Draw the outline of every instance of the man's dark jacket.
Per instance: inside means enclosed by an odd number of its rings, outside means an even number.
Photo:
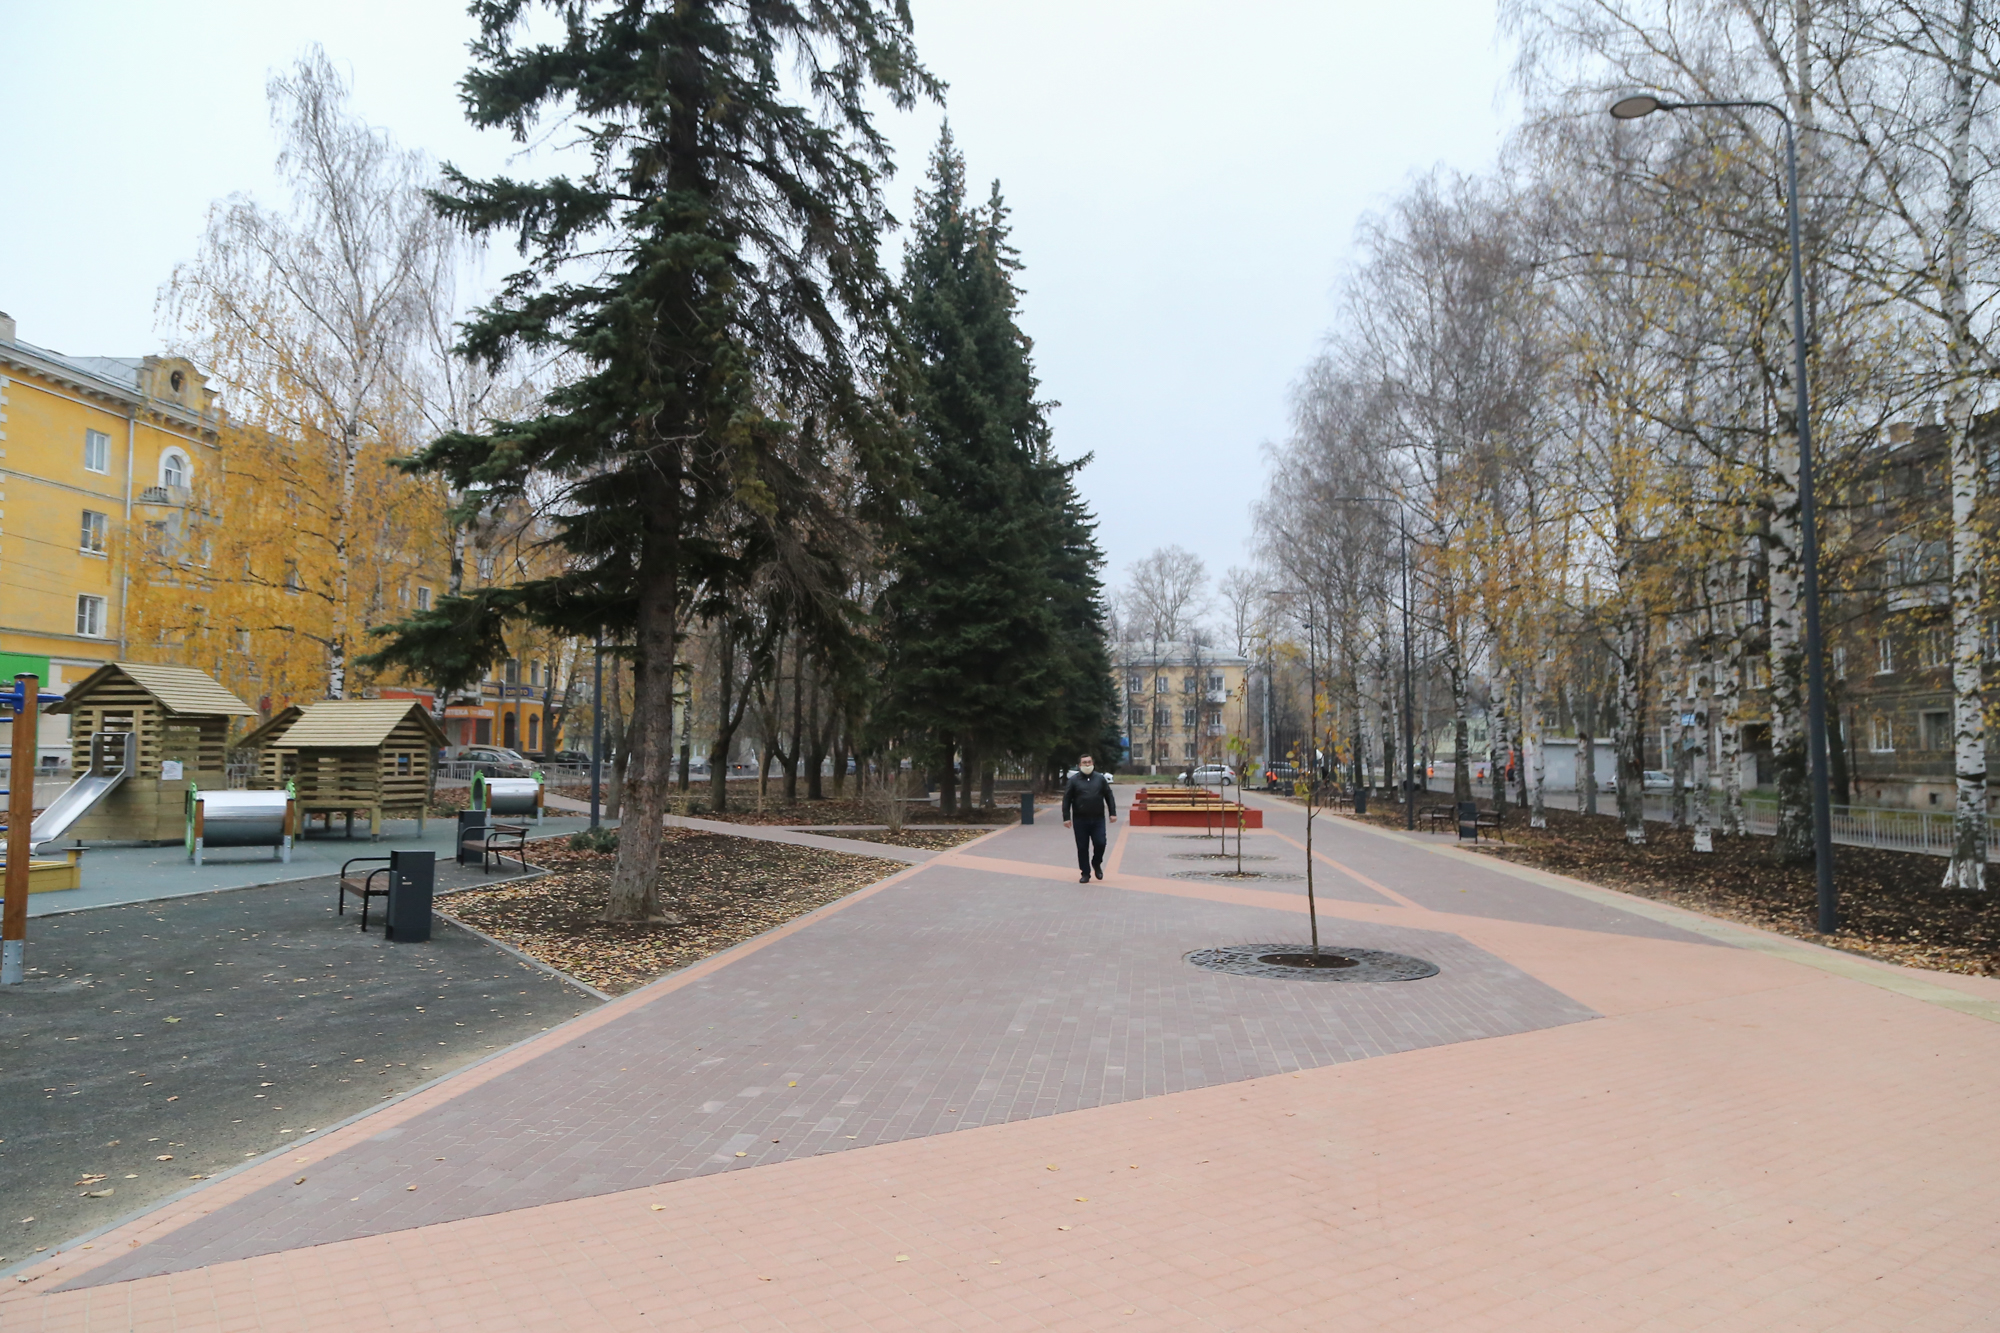
[[[1102,819],[1109,813],[1112,817],[1116,817],[1116,805],[1111,784],[1101,772],[1085,775],[1079,772],[1071,775],[1063,793],[1062,818],[1066,823],[1074,818],[1087,819]]]

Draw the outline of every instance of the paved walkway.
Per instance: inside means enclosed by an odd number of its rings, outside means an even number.
[[[1315,823],[1313,889],[1325,941],[1423,955],[1442,969],[1428,981],[1352,984],[1229,976],[1189,967],[1182,955],[1209,945],[1305,938],[1303,818],[1267,802],[1269,829],[1244,841],[1268,881],[1215,881],[1202,838],[1120,825],[1103,885],[1079,886],[1060,823],[1008,829],[948,852],[419,1092],[21,1270],[0,1304],[6,1329],[1184,1327],[1743,1329],[1991,1329],[1999,1296],[2000,1144],[1991,1092],[2000,1073],[2000,982],[1905,972],[1337,819]]]
[[[452,856],[456,821],[448,817],[428,820],[420,833],[417,820],[385,819],[380,839],[371,843],[363,820],[350,839],[339,822],[330,833],[317,825],[294,844],[291,862],[280,862],[269,848],[206,848],[203,865],[195,867],[183,845],[95,848],[83,852],[80,888],[31,894],[28,913],[33,917],[242,888],[303,881],[336,874],[348,858],[385,855],[391,850],[433,850],[442,859]],[[557,816],[529,822],[532,837],[559,837],[589,826],[587,819]]]

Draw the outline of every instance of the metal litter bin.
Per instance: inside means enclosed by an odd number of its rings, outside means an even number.
[[[1020,822],[1024,825],[1031,825],[1035,822],[1034,817],[1034,810],[1035,802],[1032,790],[1021,793],[1021,805]]]
[[[456,854],[456,863],[462,866],[473,862],[484,863],[483,839],[490,822],[488,811],[482,808],[458,811]],[[468,849],[468,835],[476,835]]]
[[[388,904],[385,939],[403,943],[427,942],[431,936],[435,878],[435,853],[429,850],[415,851],[391,851]]]

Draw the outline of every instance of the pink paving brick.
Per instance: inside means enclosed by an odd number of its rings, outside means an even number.
[[[211,1330],[253,1315],[269,1328],[483,1328],[937,1328],[1728,1329],[1991,1328],[1999,1292],[2000,1146],[1990,1092],[2000,1071],[2000,1026],[1768,954],[1571,922],[1527,887],[1521,910],[1438,911],[1410,888],[1441,873],[1437,853],[1392,846],[1367,873],[1412,906],[1343,902],[1335,929],[1449,942],[1542,979],[1549,993],[1607,1015],[1257,1074],[1254,1061],[1229,1079],[829,1153],[217,1262],[206,1268],[45,1294],[84,1255],[63,1255],[23,1290],[0,1294],[5,1327]],[[846,916],[848,937],[866,945],[892,916],[921,944],[958,919],[978,942],[1032,937],[1054,915],[1146,941],[1112,950],[1084,924],[1073,950],[1030,971],[1029,1000],[1056,993],[1058,1014],[1184,1036],[1184,1056],[1217,1066],[1221,1034],[1172,968],[1147,971],[1148,922],[1167,932],[1269,918],[1269,899],[1220,889],[1206,899],[1134,871],[1087,908],[1057,880],[966,868],[975,858],[945,855],[906,880],[786,938],[810,942]],[[693,983],[650,1004],[612,1006],[396,1121],[407,1133],[375,1144],[359,1124],[313,1170],[420,1135],[455,1102],[492,1094],[586,1041],[602,1049]],[[1223,1006],[1303,1051],[1311,1034],[1416,1022],[1412,1015],[1323,1006],[1285,982],[1294,998],[1263,1012],[1230,995]],[[765,1014],[756,1068],[784,1029],[767,1000],[825,961],[787,958],[775,943],[707,973],[702,984],[742,986],[739,1008]],[[157,1233],[135,1256],[199,1225],[198,1195],[156,1228],[140,1223],[98,1240],[109,1251]],[[961,1001],[883,1039],[911,1050],[960,1035]],[[1064,1071],[1091,1045],[1038,1026],[1025,1051]],[[768,955],[794,971],[761,989],[727,974]],[[217,1218],[260,1197],[256,1178],[219,1184]],[[935,899],[934,920],[895,897]],[[632,1144],[629,1107],[623,1124],[603,1141]]]

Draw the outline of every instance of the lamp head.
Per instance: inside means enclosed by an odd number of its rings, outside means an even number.
[[[1668,105],[1659,98],[1649,94],[1636,94],[1620,99],[1609,108],[1609,114],[1614,118],[1622,120],[1635,120],[1663,109],[1668,109]]]

